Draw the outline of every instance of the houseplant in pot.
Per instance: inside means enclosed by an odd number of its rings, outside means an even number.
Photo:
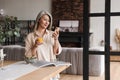
[[[13,40],[10,38],[15,37],[20,37],[20,27],[17,25],[19,24],[17,18],[18,17],[11,16],[5,15],[7,16],[1,16],[3,17],[1,21],[0,19],[0,57],[1,65],[1,69],[3,69],[4,56],[5,58],[6,54],[4,54],[2,45],[4,45],[4,43],[8,40]]]
[[[0,21],[0,44],[2,44],[7,40],[9,39],[10,41],[11,37],[20,37],[20,27],[17,25],[19,24],[17,18],[18,17],[11,16],[5,15],[7,16],[3,16],[3,20]]]

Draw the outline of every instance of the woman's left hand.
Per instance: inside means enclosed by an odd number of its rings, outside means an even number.
[[[59,33],[58,32],[54,32],[52,36],[53,36],[54,40],[57,40],[59,36]]]
[[[59,28],[56,28],[53,34],[52,35],[54,38],[54,40],[58,40],[59,34]]]

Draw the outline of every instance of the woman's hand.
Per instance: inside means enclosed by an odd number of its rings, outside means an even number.
[[[56,55],[59,51],[58,48],[59,48],[58,44],[59,46],[58,36],[59,38],[59,28],[57,26],[53,34],[54,35],[52,35],[55,41],[54,42],[53,51]]]
[[[58,40],[59,34],[59,27],[56,27],[56,28],[53,34],[52,35],[54,38],[54,40]]]
[[[35,45],[33,46],[37,47],[39,45],[43,44],[43,38],[40,37],[35,40]]]
[[[36,50],[38,46],[39,45],[43,44],[43,38],[40,37],[36,39],[35,42],[35,43],[32,49],[32,57],[37,57],[38,56],[36,52]]]

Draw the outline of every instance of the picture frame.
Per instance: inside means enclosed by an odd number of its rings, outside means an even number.
[[[78,32],[79,22],[79,20],[60,20],[59,23],[60,31],[63,32]]]

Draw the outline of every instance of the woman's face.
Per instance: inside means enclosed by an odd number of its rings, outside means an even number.
[[[39,20],[39,25],[40,27],[45,29],[49,26],[50,22],[50,19],[48,15],[43,15]]]

